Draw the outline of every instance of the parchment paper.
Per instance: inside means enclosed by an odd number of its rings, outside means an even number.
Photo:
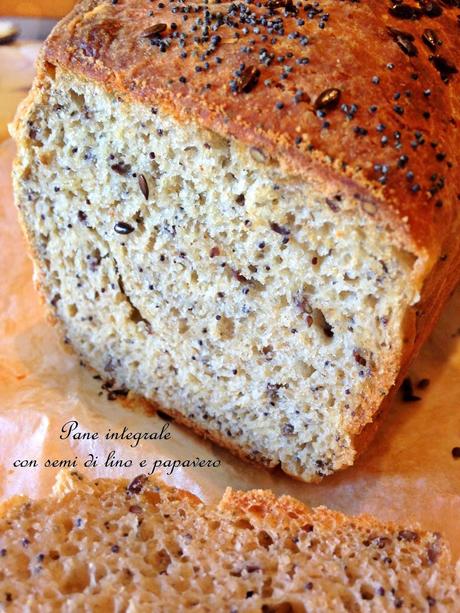
[[[33,41],[28,41],[24,42],[17,42],[11,45],[4,45],[0,46],[0,143],[8,137],[7,124],[13,117],[17,105],[25,96],[30,87],[34,74],[34,62],[40,47],[40,43]],[[1,6],[4,0],[0,0]],[[0,14],[2,7],[0,6]]]
[[[278,494],[291,494],[313,506],[323,504],[350,514],[371,513],[384,520],[394,520],[407,524],[415,519],[425,528],[442,531],[450,541],[455,557],[460,556],[460,460],[453,459],[452,448],[460,445],[460,290],[452,297],[437,328],[413,368],[412,379],[430,378],[430,387],[418,393],[422,396],[421,402],[405,403],[397,400],[372,445],[354,467],[328,478],[319,484],[303,484],[281,474],[246,464],[173,423],[169,425],[173,437],[168,441],[145,441],[133,450],[126,441],[63,441],[59,439],[60,429],[67,420],[77,419],[82,431],[121,430],[126,424],[133,431],[158,431],[165,422],[157,415],[148,414],[142,404],[127,406],[107,400],[107,394],[99,396],[101,382],[93,378],[94,373],[81,367],[78,359],[60,341],[57,331],[47,321],[32,282],[32,271],[12,202],[10,182],[10,168],[15,146],[9,141],[0,146],[0,474],[0,499],[19,492],[35,497],[49,494],[57,468],[12,468],[14,459],[86,458],[89,451],[103,459],[112,448],[125,459],[206,458],[222,460],[219,468],[176,469],[171,476],[163,474],[166,482],[188,489],[206,501],[217,501],[227,485],[236,488],[270,488]],[[136,466],[130,469],[96,468],[85,471],[93,476],[133,476],[142,471]]]

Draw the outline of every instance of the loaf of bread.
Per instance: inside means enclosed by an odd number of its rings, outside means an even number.
[[[14,175],[15,197],[34,256],[39,285],[67,340],[87,363],[122,392],[126,389],[145,397],[182,422],[241,455],[311,481],[351,464],[373,431],[376,420],[435,321],[460,274],[460,199],[459,147],[458,2],[400,3],[323,0],[313,3],[273,0],[242,3],[140,0],[85,0],[53,31],[43,50],[33,91],[19,111],[13,130],[19,148]]]
[[[77,474],[60,473],[53,497],[40,501],[17,499],[5,504],[0,516],[0,606],[2,610],[45,613],[49,611],[82,612],[178,613],[185,611],[231,613],[319,613],[353,611],[458,611],[460,596],[449,551],[439,534],[382,524],[367,516],[350,518],[322,507],[311,510],[295,499],[285,496],[278,499],[269,491],[259,490],[240,492],[228,489],[217,507],[204,506],[199,499],[187,492],[168,487],[159,481],[140,476],[131,482],[115,479],[89,481]]]

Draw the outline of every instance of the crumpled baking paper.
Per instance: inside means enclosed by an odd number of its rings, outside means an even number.
[[[46,460],[79,458],[81,463],[92,454],[102,460],[113,450],[117,459],[132,460],[132,467],[77,468],[92,476],[134,476],[147,470],[155,460],[198,458],[220,463],[219,467],[176,468],[169,476],[166,468],[161,474],[167,483],[190,490],[206,502],[218,501],[227,486],[240,489],[269,488],[278,494],[290,494],[313,506],[324,505],[350,514],[371,513],[381,519],[405,523],[418,522],[425,528],[442,532],[450,542],[455,558],[460,557],[460,459],[454,459],[452,449],[460,445],[460,290],[452,296],[437,327],[412,369],[412,381],[429,378],[429,387],[417,392],[423,399],[409,403],[396,400],[374,441],[353,467],[325,479],[319,484],[304,484],[282,474],[247,464],[172,422],[167,427],[172,437],[168,440],[143,440],[134,448],[129,440],[60,440],[61,428],[67,421],[78,420],[80,432],[98,432],[101,437],[109,430],[122,432],[124,425],[134,432],[159,432],[166,422],[141,402],[109,401],[94,373],[80,366],[78,357],[61,342],[57,329],[49,324],[32,282],[32,269],[12,201],[10,174],[15,145],[7,140],[0,149],[0,499],[19,493],[39,497],[49,495],[58,468],[43,466]],[[13,461],[37,459],[38,467],[14,468]],[[146,469],[139,469],[139,461],[147,460]]]

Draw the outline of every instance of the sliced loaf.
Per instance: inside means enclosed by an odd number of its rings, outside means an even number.
[[[14,131],[19,148],[14,177],[16,198],[34,256],[40,286],[67,339],[86,362],[117,386],[142,395],[182,421],[238,453],[306,480],[315,480],[353,462],[389,396],[429,331],[460,274],[458,138],[459,79],[454,64],[458,28],[454,5],[445,2],[439,15],[374,0],[359,3],[324,0],[314,7],[286,2],[199,5],[192,2],[166,3],[143,0],[85,0],[56,28],[44,47],[33,92],[18,113]],[[434,56],[427,28],[442,41],[442,57]]]
[[[178,613],[184,611],[235,613],[295,613],[340,611],[457,611],[460,604],[460,598],[448,549],[439,534],[381,523],[368,516],[351,518],[324,508],[311,509],[287,495],[277,499],[270,491],[256,490],[242,493],[228,489],[218,506],[205,506],[193,495],[141,476],[130,482],[123,480],[97,480],[92,482],[75,473],[61,473],[53,497],[39,501],[17,499],[4,504],[0,520],[0,607],[6,611],[37,612],[57,611]]]

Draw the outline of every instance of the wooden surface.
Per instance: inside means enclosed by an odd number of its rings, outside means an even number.
[[[75,0],[0,0],[0,16],[36,17],[40,17],[59,18],[67,14],[76,2]]]

